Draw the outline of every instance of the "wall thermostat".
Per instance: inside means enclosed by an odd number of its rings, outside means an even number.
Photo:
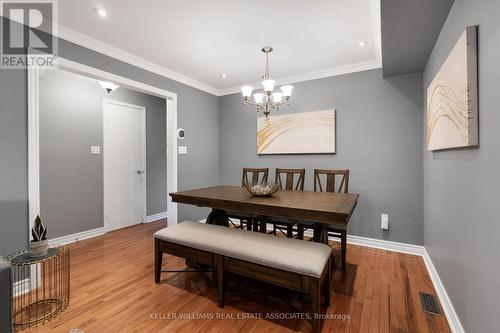
[[[177,137],[179,140],[183,140],[185,137],[185,130],[181,128],[178,128],[177,131]]]

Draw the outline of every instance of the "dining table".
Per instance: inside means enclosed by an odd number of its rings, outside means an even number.
[[[299,222],[305,222],[314,224],[315,235],[314,240],[328,245],[328,226],[332,226],[336,229],[346,230],[347,226],[357,204],[359,195],[354,193],[345,193],[298,191],[281,190],[271,196],[265,197],[254,196],[243,187],[235,186],[220,185],[216,186],[180,191],[170,194],[173,202],[201,207],[207,207],[213,209],[206,219],[206,223],[225,226],[229,226],[228,212],[237,213],[242,216],[258,220],[269,218],[286,219]],[[344,270],[346,266],[347,238],[344,232],[341,241],[341,266]]]

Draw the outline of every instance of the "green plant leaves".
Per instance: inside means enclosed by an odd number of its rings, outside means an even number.
[[[43,224],[39,215],[38,214],[35,220],[35,224],[31,231],[32,237],[33,237],[33,241],[42,241],[46,239],[47,234],[47,230]]]

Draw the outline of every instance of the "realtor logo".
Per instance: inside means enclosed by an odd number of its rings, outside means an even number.
[[[2,0],[0,3],[0,13],[2,17],[1,51],[0,68],[26,68],[32,66],[37,66],[43,68],[54,67],[55,65],[57,46],[56,20],[57,16],[56,5],[56,0],[40,0],[36,1],[28,0]]]

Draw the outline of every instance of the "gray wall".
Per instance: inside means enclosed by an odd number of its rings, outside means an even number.
[[[144,70],[63,40],[59,43],[60,55],[65,58],[119,75],[172,92],[177,94],[178,100],[178,126],[186,130],[186,137],[181,144],[187,146],[189,155],[178,155],[178,182],[179,190],[219,184],[219,173],[218,118],[219,102],[218,97]],[[186,205],[179,205],[179,220],[190,219],[199,219],[206,218],[208,210]]]
[[[167,211],[166,176],[166,103],[164,99],[138,92],[122,87],[109,94],[104,91],[95,80],[58,70],[47,70],[40,78],[40,173],[41,215],[49,231],[49,239],[92,229],[103,227],[103,155],[90,155],[90,146],[97,145],[102,147],[103,133],[103,114],[102,107],[104,98],[146,107],[147,157],[147,214],[151,215]]]
[[[497,192],[500,187],[500,155],[498,146],[500,129],[500,116],[498,98],[500,86],[500,21],[498,15],[500,11],[500,2],[495,0],[478,0],[474,1],[456,0],[427,65],[424,75],[424,92],[467,25],[479,24],[479,101],[480,149],[463,149],[435,152],[424,152],[424,242],[442,281],[467,332],[498,332],[500,325],[500,316],[498,316],[498,302],[500,286],[500,267],[498,263],[498,245],[500,237],[500,200]]]
[[[350,191],[360,193],[360,200],[349,226],[349,234],[408,243],[423,244],[422,213],[422,78],[420,74],[401,76],[383,79],[381,69],[362,72],[295,84],[291,106],[283,108],[280,113],[313,111],[336,108],[337,151],[336,155],[291,155],[257,156],[256,151],[256,111],[252,106],[243,107],[241,94],[237,94],[221,97],[219,115],[220,127],[220,179],[222,184],[240,185],[241,181],[241,167],[274,167],[307,168],[306,189],[312,189],[313,183],[312,172],[314,168],[347,168],[351,170]],[[389,213],[390,229],[384,232],[380,227],[380,213]]]
[[[59,52],[62,57],[90,66],[176,93],[178,97],[178,126],[185,129],[187,135],[182,144],[188,146],[189,154],[178,156],[178,179],[179,189],[184,189],[219,184],[218,133],[218,97],[125,63],[60,39]],[[28,208],[27,203],[27,102],[26,71],[0,69],[0,140],[0,155],[2,159],[0,165],[0,254],[5,254],[21,249],[27,245]],[[179,205],[179,219],[204,219],[209,211],[201,208]]]
[[[437,39],[454,1],[455,0],[380,0],[381,12],[381,31],[383,72],[385,76],[399,75],[413,73],[421,73],[424,69]]]
[[[26,88],[26,72],[19,70],[0,70],[0,190],[0,255],[4,255],[21,248],[26,244],[28,229],[28,203],[27,158],[27,111]]]

